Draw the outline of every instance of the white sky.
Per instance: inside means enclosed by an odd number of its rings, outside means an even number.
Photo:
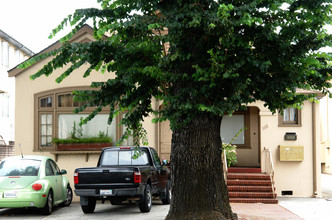
[[[96,0],[0,0],[0,29],[10,36],[24,45],[35,53],[37,53],[44,49],[53,43],[66,33],[66,31],[60,33],[58,37],[49,40],[48,37],[54,28],[65,18],[70,14],[74,13],[75,9],[82,8],[100,7]]]
[[[56,26],[65,18],[70,14],[74,13],[75,9],[82,8],[100,7],[96,0],[0,0],[0,29],[24,45],[35,53],[37,53],[46,48],[68,32],[66,30],[58,34],[56,38],[48,39],[49,35]],[[332,26],[329,26],[330,34],[332,31]],[[331,51],[330,47],[327,51]]]

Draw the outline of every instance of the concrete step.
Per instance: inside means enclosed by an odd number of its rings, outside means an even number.
[[[230,203],[256,203],[273,204],[278,204],[278,200],[276,199],[272,199],[256,198],[231,198],[229,199]]]
[[[276,195],[274,196],[272,192],[229,192],[229,198],[269,198],[274,199]]]
[[[237,179],[235,180],[227,180],[227,186],[235,186],[233,185],[242,186],[272,186],[270,180],[247,180]]]
[[[231,185],[233,186],[228,186],[228,191],[231,192],[273,192],[273,191],[271,186],[243,186]]]
[[[228,173],[227,175],[227,179],[230,180],[239,179],[256,180],[270,180],[270,176],[266,174],[258,173]]]

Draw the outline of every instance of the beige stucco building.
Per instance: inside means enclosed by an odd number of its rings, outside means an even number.
[[[273,114],[265,107],[263,102],[259,101],[248,106],[247,111],[235,113],[232,117],[224,116],[221,128],[223,141],[228,143],[241,128],[246,128],[233,143],[237,145],[238,161],[237,166],[246,167],[260,167],[263,173],[267,171],[270,151],[275,173],[274,180],[277,194],[305,197],[321,196],[320,182],[321,164],[320,159],[321,155],[320,136],[319,104],[309,102],[305,102],[301,110],[290,108],[285,110],[284,115]],[[16,110],[15,114],[16,154],[20,154],[20,148],[23,154],[38,154],[50,156],[56,159],[60,167],[66,169],[71,180],[75,168],[82,167],[95,166],[99,155],[99,151],[60,151],[50,142],[53,137],[64,137],[70,133],[73,121],[78,121],[80,116],[75,115],[71,112],[75,107],[71,94],[74,89],[88,88],[92,81],[103,81],[115,76],[111,73],[102,74],[93,71],[87,79],[82,77],[83,68],[75,71],[60,84],[55,83],[55,78],[61,74],[61,69],[56,70],[53,74],[48,77],[43,76],[35,80],[31,81],[29,77],[43,67],[51,58],[39,62],[26,69],[13,69],[9,71],[9,76],[15,77],[16,87]],[[168,122],[153,124],[150,117],[144,121],[144,127],[148,134],[149,145],[155,148],[160,156],[169,159],[171,143],[171,133]],[[97,122],[92,122],[91,126],[97,126],[101,132],[107,131],[115,142],[119,139],[122,133],[122,128],[113,124],[108,126],[104,123],[107,118],[107,112],[103,113]],[[86,42],[94,40],[92,27],[84,26],[73,37],[72,42]],[[42,51],[43,52],[59,47],[59,42]],[[155,108],[161,108],[160,104],[156,99],[153,104]]]

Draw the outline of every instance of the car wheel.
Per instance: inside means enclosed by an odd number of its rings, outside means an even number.
[[[165,197],[162,199],[161,200],[163,204],[170,204],[172,195],[171,190],[170,181],[168,181],[165,187]]]
[[[42,214],[46,215],[50,215],[52,213],[53,207],[53,200],[52,191],[49,191],[46,201],[45,205],[41,210]]]
[[[81,205],[82,210],[85,214],[92,213],[94,212],[96,204],[96,199],[89,197],[88,196],[88,201],[87,205]]]
[[[70,186],[71,185],[68,185],[66,191],[66,198],[64,202],[59,205],[62,206],[69,206],[71,204],[73,197],[73,192]]]
[[[141,212],[150,212],[152,205],[152,198],[151,189],[150,185],[146,185],[146,187],[144,191],[144,194],[142,200],[139,204],[139,208]]]

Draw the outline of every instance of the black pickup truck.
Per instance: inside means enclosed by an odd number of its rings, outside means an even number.
[[[152,196],[158,196],[161,200],[163,204],[169,204],[171,199],[170,172],[168,168],[162,165],[160,160],[155,150],[149,147],[107,147],[102,150],[97,167],[85,168],[77,168],[74,173],[74,178],[75,194],[80,197],[80,201],[81,207],[84,213],[94,213],[97,199],[103,201],[109,200],[112,205],[120,204],[128,200],[137,202],[141,212],[149,212],[152,205]]]

